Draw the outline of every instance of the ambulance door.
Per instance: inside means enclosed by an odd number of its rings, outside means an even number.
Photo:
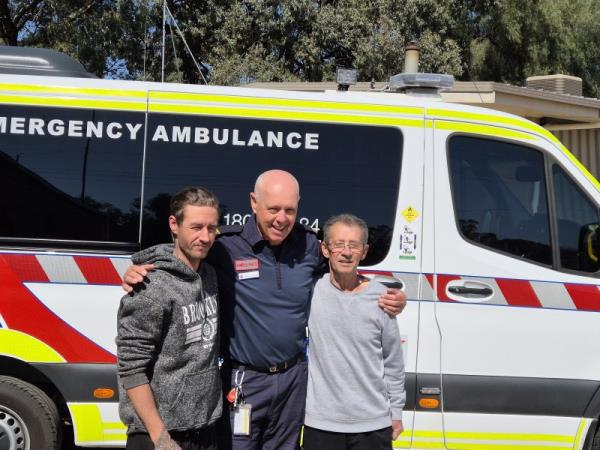
[[[600,308],[597,272],[599,267],[592,235],[598,227],[598,192],[574,164],[550,139],[515,130],[438,120],[434,122],[435,177],[435,269],[431,281],[436,296],[435,315],[441,335],[441,377],[445,447],[449,449],[551,447],[580,448],[592,419],[584,418],[586,407],[599,385],[600,360],[588,357],[600,353],[600,318],[597,312]]]
[[[431,275],[434,271],[434,228],[435,208],[433,192],[434,187],[433,156],[433,128],[426,126],[422,134],[423,150],[417,158],[412,151],[410,161],[406,159],[404,172],[412,171],[402,182],[407,182],[398,210],[397,226],[400,230],[407,226],[420,231],[417,242],[420,250],[418,254],[419,264],[412,268],[414,278],[417,282],[418,291],[407,291],[409,300],[407,309],[400,315],[401,329],[411,329],[417,327],[414,331],[415,335],[408,343],[408,354],[411,358],[408,367],[407,395],[414,408],[414,419],[411,431],[412,448],[438,448],[443,445],[443,433],[441,399],[440,354],[440,336],[435,317],[434,293],[431,284]],[[419,195],[420,208],[415,212],[417,218],[412,221],[406,210],[410,205],[406,200],[411,195]],[[416,349],[416,355],[410,352]]]
[[[394,151],[401,151],[401,165],[397,198],[394,229],[389,230],[391,241],[386,257],[378,264],[360,268],[363,274],[391,277],[402,282],[407,298],[407,305],[404,310],[397,318],[402,344],[406,378],[406,403],[403,414],[403,425],[405,430],[393,444],[394,448],[408,448],[414,445],[414,434],[416,430],[414,420],[417,378],[417,360],[419,341],[418,333],[420,304],[418,300],[421,280],[422,250],[423,203],[424,137],[422,125],[401,127],[402,139],[402,148]],[[377,204],[378,199],[373,197],[373,202]],[[378,164],[375,160],[369,164]],[[367,184],[363,189],[369,189]],[[386,206],[379,204],[381,208]]]

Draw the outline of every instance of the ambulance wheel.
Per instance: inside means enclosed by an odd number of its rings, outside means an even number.
[[[60,419],[57,408],[50,398],[40,389],[30,384],[15,378],[6,376],[0,376],[0,450],[37,450],[41,449],[54,450],[60,450]]]
[[[591,445],[590,450],[600,450],[600,425],[597,429]]]

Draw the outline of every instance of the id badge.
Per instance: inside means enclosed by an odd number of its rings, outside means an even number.
[[[250,436],[251,404],[244,403],[240,405],[233,409],[233,434],[237,435]]]

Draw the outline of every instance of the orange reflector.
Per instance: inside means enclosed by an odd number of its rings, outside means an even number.
[[[108,388],[97,388],[93,391],[93,395],[95,398],[102,399],[106,399],[113,398],[115,394],[115,390]]]
[[[439,406],[439,400],[434,398],[422,398],[420,399],[419,400],[419,406],[423,408],[431,409],[438,408]]]

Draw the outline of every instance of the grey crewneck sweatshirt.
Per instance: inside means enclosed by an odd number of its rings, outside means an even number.
[[[399,329],[395,317],[390,317],[378,305],[378,297],[387,290],[384,285],[372,281],[361,291],[354,293],[344,293],[331,284],[330,275],[326,274],[316,283],[312,299],[309,321],[309,373],[305,422],[307,426],[327,431],[353,433],[372,431],[390,426],[392,419],[401,420],[406,396],[404,386],[404,366]]]
[[[120,417],[128,427],[128,433],[146,430],[128,398],[126,390],[144,384],[150,384],[159,413],[168,430],[194,430],[213,424],[220,417],[222,409],[222,397],[217,357],[219,345],[217,284],[215,271],[208,263],[202,262],[197,273],[173,255],[173,245],[158,245],[134,254],[132,259],[135,264],[153,263],[157,268],[147,275],[148,281],[141,290],[122,298],[118,314],[118,324],[117,347],[120,403]]]

